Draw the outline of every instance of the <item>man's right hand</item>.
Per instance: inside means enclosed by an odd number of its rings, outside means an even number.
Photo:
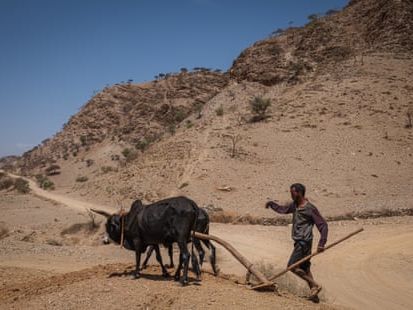
[[[267,209],[270,208],[273,203],[274,205],[274,202],[270,201],[269,201],[265,204],[265,208]]]

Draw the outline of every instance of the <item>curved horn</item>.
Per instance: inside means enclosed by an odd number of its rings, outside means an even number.
[[[107,218],[108,218],[112,215],[107,212],[102,210],[90,209],[90,211],[91,211],[98,214],[102,215]]]

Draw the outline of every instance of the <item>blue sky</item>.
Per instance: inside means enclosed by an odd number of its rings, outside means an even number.
[[[347,0],[294,0],[284,1],[256,0],[252,1],[234,0],[162,0],[158,1],[136,0],[0,0],[0,157],[13,154],[19,155],[59,131],[64,123],[84,105],[94,92],[108,85],[131,79],[135,82],[151,81],[157,73],[176,72],[181,68],[204,67],[227,70],[241,51],[260,39],[264,39],[274,30],[287,27],[291,21],[296,27],[307,23],[307,16],[313,13],[323,13],[330,9],[340,9],[346,4]]]

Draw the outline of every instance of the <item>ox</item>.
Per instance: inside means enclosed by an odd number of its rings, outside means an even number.
[[[204,209],[200,208],[199,211],[197,221],[196,219],[195,231],[205,234],[209,234],[209,218],[208,214]],[[216,250],[214,245],[208,240],[201,240],[204,244],[210,251],[210,263],[213,271],[215,275],[219,274],[216,268]],[[198,252],[199,256],[199,265],[202,266],[205,256],[205,252],[203,248],[199,239],[193,237],[193,243]],[[147,253],[146,257],[142,265],[142,269],[146,268],[149,260],[155,248],[154,246],[150,246]],[[168,252],[170,260],[170,264],[169,267],[174,267],[173,258],[173,248],[171,243],[168,247]],[[196,270],[196,262],[194,262],[194,255],[192,255],[192,265],[194,270]]]
[[[185,197],[173,197],[144,206],[139,199],[133,203],[129,212],[125,214],[110,214],[104,211],[96,210],[90,210],[107,217],[106,227],[106,231],[110,239],[119,244],[121,243],[122,230],[124,235],[123,245],[130,250],[135,250],[136,258],[136,265],[134,275],[135,279],[140,277],[140,264],[141,254],[145,252],[147,246],[153,245],[156,252],[156,258],[161,266],[163,275],[168,277],[168,273],[163,264],[158,245],[161,244],[168,246],[177,241],[180,252],[179,264],[174,277],[176,281],[181,280],[182,285],[188,284],[188,270],[190,255],[187,246],[187,242],[190,238],[191,230],[195,229],[196,221],[198,217],[199,209],[195,202]],[[192,257],[196,264],[195,270],[197,275],[198,280],[200,275],[197,259]],[[181,270],[183,267],[183,274],[181,279]]]

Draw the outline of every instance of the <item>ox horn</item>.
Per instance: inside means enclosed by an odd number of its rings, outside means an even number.
[[[91,211],[98,214],[102,215],[107,218],[108,218],[112,215],[107,212],[102,210],[90,209],[90,211]]]

